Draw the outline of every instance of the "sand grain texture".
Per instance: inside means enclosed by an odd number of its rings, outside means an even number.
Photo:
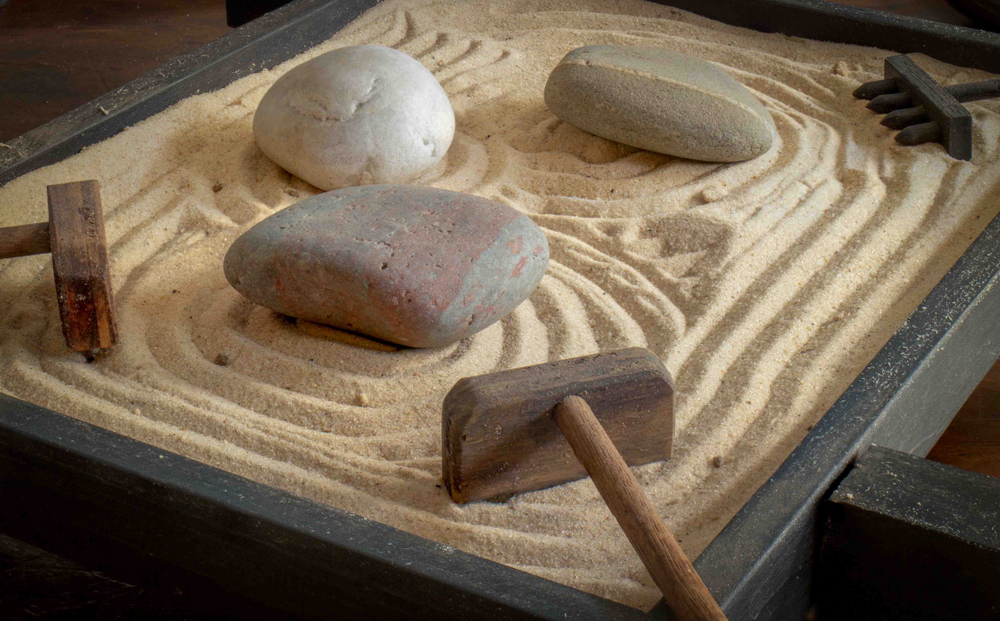
[[[678,382],[677,433],[672,460],[634,470],[689,556],[695,557],[806,433],[999,209],[1000,121],[996,102],[971,103],[975,126],[973,162],[951,161],[939,146],[899,147],[851,92],[861,82],[879,78],[885,51],[754,33],[653,4],[591,0],[568,5],[550,0],[431,2],[389,0],[304,56],[213,93],[198,95],[57,165],[35,171],[0,188],[0,226],[44,220],[46,184],[96,177],[101,183],[122,340],[116,350],[92,365],[64,347],[47,256],[0,262],[0,390],[206,463],[615,600],[648,609],[660,596],[589,480],[515,497],[506,503],[455,506],[440,487],[440,409],[443,396],[460,377],[630,346],[647,346],[663,360]],[[221,259],[236,236],[277,210],[319,191],[273,165],[253,144],[252,113],[269,85],[292,66],[333,48],[362,43],[389,45],[412,55],[433,72],[451,98],[458,127],[448,155],[416,183],[472,193],[505,203],[531,216],[548,234],[550,269],[533,295],[504,320],[465,340],[438,350],[400,350],[292,321],[244,301],[224,280]],[[722,67],[749,88],[773,116],[778,134],[772,150],[752,161],[726,165],[681,160],[608,142],[557,120],[541,98],[548,73],[569,50],[592,43],[656,46],[692,53]],[[918,63],[945,85],[989,77],[917,56]]]

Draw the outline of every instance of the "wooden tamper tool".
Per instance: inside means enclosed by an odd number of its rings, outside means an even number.
[[[96,351],[109,348],[117,342],[117,329],[99,186],[97,181],[90,180],[47,186],[49,222],[0,229],[0,259],[47,253],[51,252],[56,291],[63,331],[68,347],[85,354],[90,361]]]
[[[672,445],[674,392],[671,378],[656,356],[644,349],[633,348],[510,370],[459,380],[444,400],[442,460],[444,481],[454,501],[461,503],[547,487],[589,475],[668,603],[680,621],[725,621],[724,614],[627,466],[668,459]]]

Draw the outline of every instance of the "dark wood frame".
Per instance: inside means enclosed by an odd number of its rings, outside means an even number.
[[[328,617],[331,612],[414,618],[552,619],[575,618],[616,619],[671,618],[662,604],[647,614],[416,537],[371,521],[261,485],[0,394],[0,530],[133,581],[170,581],[211,587],[301,617]],[[1000,353],[1000,218],[994,220],[796,449],[696,561],[697,568],[730,619],[801,619],[811,602],[819,503],[856,457],[873,443],[924,456]],[[273,66],[329,37],[375,3],[371,0],[298,0],[13,141],[0,152],[0,183],[64,158],[199,91],[215,90],[246,74]],[[1000,35],[809,0],[673,0],[667,3],[736,25],[804,37],[878,46],[902,52],[919,52],[962,65],[1000,71]],[[45,519],[53,512],[76,515],[69,525]]]
[[[816,597],[821,619],[867,619],[883,621],[926,621],[944,619],[1000,619],[1000,590],[996,589],[1000,554],[1000,479],[976,472],[971,472],[874,445],[855,463],[824,504],[822,545]]]

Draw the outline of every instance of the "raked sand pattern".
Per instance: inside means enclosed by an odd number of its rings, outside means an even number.
[[[63,347],[47,256],[0,262],[0,390],[187,456],[521,569],[645,609],[660,597],[589,480],[498,502],[455,507],[440,487],[440,407],[445,393],[460,377],[629,346],[650,347],[674,374],[679,390],[675,458],[635,470],[688,554],[694,558],[797,443],[1000,208],[1000,107],[988,101],[970,105],[976,124],[973,163],[949,160],[939,145],[903,148],[850,93],[860,82],[880,78],[884,51],[753,33],[659,6],[629,1],[551,2],[430,2],[390,0],[291,64],[245,78],[216,93],[199,95],[61,163],[0,187],[0,227],[45,219],[45,184],[97,177],[102,186],[122,343],[92,365]],[[243,301],[224,279],[221,260],[234,237],[268,215],[318,191],[272,164],[252,143],[251,115],[270,83],[296,63],[339,46],[363,43],[391,45],[416,57],[441,81],[456,111],[457,135],[446,159],[417,182],[499,200],[530,215],[547,232],[553,260],[537,291],[505,320],[460,343],[435,350],[396,350],[284,318]],[[649,45],[684,51],[721,65],[754,92],[772,113],[779,133],[771,151],[753,161],[727,165],[680,160],[611,143],[559,122],[541,99],[548,73],[566,52],[586,44]],[[946,85],[988,77],[918,56],[918,62]]]

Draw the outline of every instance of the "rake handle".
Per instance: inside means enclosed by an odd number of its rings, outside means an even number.
[[[992,79],[976,82],[965,83],[944,87],[948,92],[960,102],[968,102],[1000,97],[1000,79]],[[894,79],[891,78],[862,84],[854,93],[855,97],[869,100],[882,97],[883,101],[890,100],[887,96],[892,96],[902,101],[902,105],[907,105],[910,101],[910,95],[906,92],[900,92],[899,88]],[[900,105],[897,100],[896,105]]]
[[[47,253],[51,252],[49,222],[19,226],[0,228],[0,259],[3,259]]]
[[[666,526],[585,400],[577,396],[570,396],[555,406],[554,417],[577,457],[591,476],[598,490],[670,606],[681,621],[726,621],[725,615]]]
[[[991,79],[978,82],[966,83],[946,87],[946,90],[960,102],[969,102],[1000,97],[1000,79]]]
[[[946,87],[945,90],[959,102],[963,103],[1000,97],[1000,78],[976,82],[959,84]],[[889,113],[903,109],[913,109],[908,107],[914,103],[911,92],[894,90],[893,92],[884,93],[871,97],[867,107],[876,113]],[[863,87],[858,89],[855,94],[863,89]]]

